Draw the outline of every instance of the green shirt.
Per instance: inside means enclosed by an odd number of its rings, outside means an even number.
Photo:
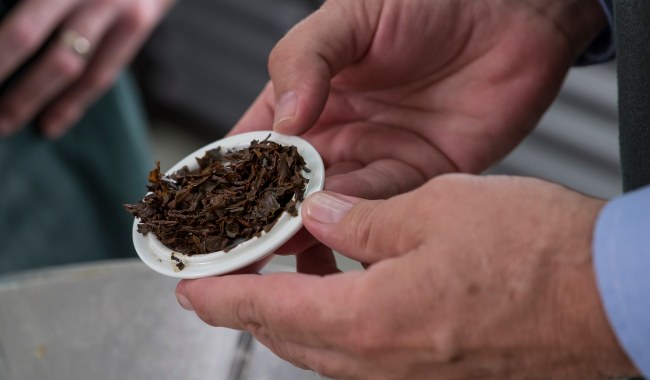
[[[43,138],[35,125],[30,125],[17,135],[0,140],[0,273],[30,268],[74,262],[130,256],[134,254],[130,230],[134,219],[122,209],[122,203],[131,203],[144,196],[148,168],[152,166],[144,121],[134,89],[127,76],[123,76],[113,88],[95,104],[77,124],[61,140],[53,141]]]

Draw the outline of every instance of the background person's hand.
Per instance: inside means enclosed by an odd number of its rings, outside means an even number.
[[[38,117],[42,131],[48,136],[57,137],[61,135],[80,118],[87,107],[112,84],[118,73],[128,62],[152,29],[170,6],[172,0],[22,0],[0,24],[0,83],[4,82],[9,76],[28,61],[33,54],[42,49],[42,53],[0,97],[0,137],[14,134],[29,121]]]
[[[322,277],[302,274],[242,275],[182,281],[177,288],[179,301],[211,325],[249,330],[275,353],[298,366],[340,379],[597,379],[636,374],[615,339],[601,307],[591,261],[591,236],[595,219],[604,202],[540,180],[511,177],[476,177],[465,175],[449,175],[436,178],[418,190],[383,201],[366,201],[329,193],[319,193],[307,199],[303,213],[307,229],[321,241],[355,260],[374,263],[366,272],[349,272]]]

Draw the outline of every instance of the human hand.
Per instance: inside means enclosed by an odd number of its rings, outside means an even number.
[[[322,277],[295,273],[227,276],[180,282],[176,294],[184,307],[193,308],[202,319],[211,325],[246,330],[284,359],[327,376],[344,379],[597,379],[637,373],[616,342],[600,303],[591,262],[591,231],[603,202],[540,180],[511,177],[477,177],[465,175],[440,176],[417,190],[385,201],[366,201],[330,193],[320,193],[307,198],[302,212],[306,228],[322,242],[356,260],[373,263],[366,272],[347,272]]]
[[[29,121],[39,117],[40,126],[43,133],[54,138],[60,136],[81,117],[86,108],[112,84],[119,72],[127,63],[155,25],[171,5],[171,0],[62,0],[58,1],[22,0],[0,24],[0,83],[4,82],[12,73],[27,62],[34,53],[40,49],[44,50],[13,85],[0,97],[0,136],[8,136],[18,131]],[[52,41],[47,43],[51,35]]]
[[[233,130],[232,134],[273,127],[279,132],[301,134],[316,147],[323,157],[327,171],[326,190],[369,199],[386,198],[415,188],[436,175],[451,172],[479,173],[504,156],[529,133],[555,96],[567,71],[579,53],[604,25],[604,16],[596,0],[577,0],[558,2],[543,0],[514,1],[378,0],[342,1],[330,0],[318,11],[291,30],[277,45],[270,56],[269,69],[272,80]],[[334,258],[303,230],[279,250],[278,254],[298,254],[298,266],[314,266],[304,260],[331,262]]]
[[[269,64],[271,81],[231,133],[273,128],[280,132],[304,135],[321,153],[329,170],[327,188],[340,193],[373,199],[384,198],[413,189],[435,175],[450,172],[480,172],[507,154],[533,127],[556,94],[568,69],[578,54],[604,25],[605,20],[597,0],[576,0],[557,2],[542,0],[515,1],[377,0],[343,1],[330,0],[319,10],[291,30],[277,45],[271,54]]]

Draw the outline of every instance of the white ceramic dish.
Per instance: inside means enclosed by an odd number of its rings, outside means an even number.
[[[160,242],[154,234],[150,233],[145,236],[137,232],[138,217],[134,222],[132,235],[135,248],[141,260],[153,270],[165,275],[178,278],[191,279],[217,275],[229,273],[264,260],[302,228],[302,220],[300,214],[302,203],[298,203],[296,207],[299,214],[295,218],[284,212],[270,231],[240,244],[227,252],[222,251],[201,255],[188,256],[172,250]],[[236,135],[216,141],[201,148],[186,157],[167,171],[168,175],[179,170],[184,166],[188,166],[191,170],[199,167],[195,158],[203,156],[206,151],[219,147],[223,150],[240,149],[248,146],[252,140],[264,140],[270,135],[269,139],[281,144],[296,146],[299,153],[304,159],[309,172],[303,172],[303,176],[309,180],[305,190],[305,197],[317,191],[322,190],[324,182],[324,166],[320,156],[314,147],[304,140],[298,137],[284,135],[268,131],[260,131]],[[172,259],[172,254],[186,266],[181,271],[176,267],[177,261]]]

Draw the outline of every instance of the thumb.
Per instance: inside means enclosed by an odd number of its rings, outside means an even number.
[[[423,236],[420,224],[415,219],[409,218],[410,210],[408,199],[402,196],[386,200],[371,201],[324,191],[312,195],[304,201],[302,212],[303,223],[307,229],[316,239],[351,259],[366,263],[372,263],[388,258],[403,255],[419,246]]]
[[[275,105],[274,128],[278,132],[290,134],[299,134],[304,132],[316,123],[325,106],[330,88],[330,82],[333,76],[361,57],[372,40],[374,26],[369,21],[359,22],[359,20],[377,20],[370,13],[374,13],[377,6],[373,5],[360,6],[366,1],[345,2],[341,1],[327,1],[321,8],[290,30],[284,38],[280,40],[270,54],[269,63],[269,70],[275,93]]]

